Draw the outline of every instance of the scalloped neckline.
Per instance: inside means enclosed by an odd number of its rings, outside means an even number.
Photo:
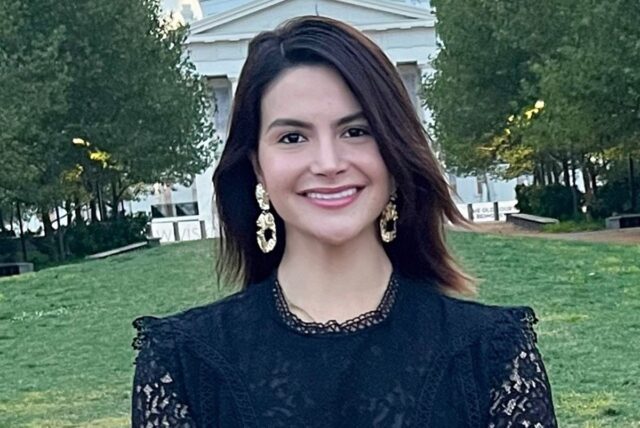
[[[291,311],[285,297],[281,286],[275,275],[273,280],[272,293],[275,303],[277,313],[282,322],[291,329],[302,335],[341,335],[350,334],[365,330],[380,324],[388,318],[397,299],[398,285],[398,281],[394,273],[392,273],[386,289],[378,305],[375,309],[361,314],[341,322],[335,320],[331,320],[324,322],[312,322],[303,320]]]

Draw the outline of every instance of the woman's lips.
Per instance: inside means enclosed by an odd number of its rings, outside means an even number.
[[[350,204],[357,198],[360,193],[361,189],[354,187],[336,189],[334,192],[324,189],[316,191],[311,190],[304,193],[303,195],[308,201],[317,206],[324,208],[341,208]]]

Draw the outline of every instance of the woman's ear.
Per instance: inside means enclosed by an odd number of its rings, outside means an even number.
[[[253,169],[255,175],[256,175],[258,182],[262,183],[264,186],[264,182],[261,169],[259,163],[257,154],[255,151],[250,153],[250,159]]]

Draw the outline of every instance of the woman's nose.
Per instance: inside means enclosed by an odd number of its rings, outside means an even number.
[[[316,150],[314,151],[311,166],[311,172],[315,174],[329,176],[337,175],[338,174],[346,169],[346,162],[344,158],[344,154],[340,146],[340,142],[335,138],[330,138],[322,138],[316,141]]]

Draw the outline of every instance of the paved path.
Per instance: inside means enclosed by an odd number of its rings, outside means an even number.
[[[487,223],[474,223],[475,230],[468,230],[458,227],[450,227],[454,230],[507,235],[537,237],[553,239],[574,240],[578,241],[597,242],[612,243],[634,245],[640,245],[640,227],[620,229],[609,229],[597,231],[585,232],[559,233],[548,233],[532,231],[519,228],[510,223],[498,222],[489,222]]]

